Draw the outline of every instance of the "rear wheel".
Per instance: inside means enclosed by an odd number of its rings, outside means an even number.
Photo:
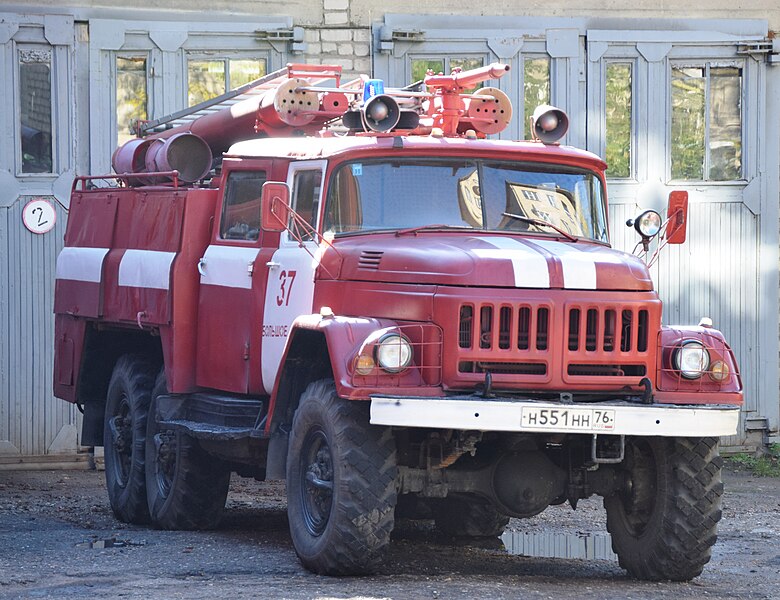
[[[105,476],[110,505],[117,518],[124,522],[138,524],[149,522],[149,513],[147,508],[145,482],[145,436],[150,396],[157,368],[152,361],[141,355],[123,355],[116,363],[109,383],[105,410],[104,435]]]
[[[699,575],[710,558],[712,546],[715,542],[717,524],[721,517],[721,497],[723,489],[717,438],[635,438],[626,441],[626,456],[623,464],[629,483],[626,489],[605,498],[604,503],[607,513],[607,527],[612,537],[612,545],[621,566],[637,579],[687,581]]]
[[[230,473],[219,460],[203,451],[196,440],[181,432],[161,426],[156,417],[157,398],[167,392],[164,372],[160,372],[155,385],[146,436],[146,485],[148,505],[152,521],[156,526],[164,529],[183,530],[210,529],[216,527],[222,516],[229,487]]]
[[[311,383],[302,396],[294,418],[288,451],[287,474],[288,513],[291,535],[296,552],[305,567],[317,573],[335,575],[371,573],[378,565],[388,547],[394,522],[396,462],[395,445],[390,429],[369,425],[367,406],[360,402],[344,400],[337,397],[332,379]]]

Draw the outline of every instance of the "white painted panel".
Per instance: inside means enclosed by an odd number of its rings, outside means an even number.
[[[66,247],[61,250],[56,261],[56,278],[61,279],[97,283],[101,283],[103,262],[109,248],[73,247]]]
[[[200,268],[201,272],[201,284],[246,289],[251,289],[252,285],[251,269],[259,252],[259,248],[248,248],[228,246],[218,246],[212,245],[207,248],[204,256],[201,260]]]
[[[505,401],[435,398],[393,398],[371,397],[370,420],[372,424],[412,427],[424,427],[484,431],[575,432],[580,433],[651,436],[719,436],[735,433],[739,419],[738,408],[708,407],[648,406],[617,402],[575,406],[556,403],[518,400],[509,402]],[[554,410],[557,425],[539,425],[539,418],[550,419]],[[566,428],[561,423],[565,414],[570,420],[577,419],[577,427]],[[608,428],[602,425],[601,418],[606,414],[610,415]],[[534,425],[526,415],[526,411],[533,411]],[[579,413],[573,418],[569,413]],[[547,414],[538,414],[546,410]]]
[[[135,287],[168,290],[170,285],[170,270],[172,262],[177,254],[173,252],[151,251],[147,250],[127,249],[124,254],[119,266],[118,281],[119,286]]]

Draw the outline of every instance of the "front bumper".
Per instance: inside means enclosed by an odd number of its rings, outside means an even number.
[[[639,404],[622,401],[611,401],[587,404],[581,403],[566,404],[528,399],[482,399],[471,396],[430,398],[372,396],[370,418],[371,424],[403,427],[539,433],[566,433],[676,437],[725,436],[737,433],[740,410],[737,405],[701,405]]]

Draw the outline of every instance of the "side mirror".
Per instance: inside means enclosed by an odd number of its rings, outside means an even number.
[[[262,217],[261,226],[264,231],[273,232],[280,232],[286,229],[289,218],[290,208],[289,204],[290,196],[290,191],[289,186],[285,183],[268,181],[263,184],[262,191]]]
[[[687,229],[688,195],[687,191],[677,190],[670,192],[667,210],[667,222],[665,232],[665,236],[667,244],[681,244],[685,242]]]

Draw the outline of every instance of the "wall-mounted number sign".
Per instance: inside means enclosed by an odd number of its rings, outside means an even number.
[[[27,203],[23,210],[23,220],[24,224],[28,230],[36,234],[43,234],[48,232],[54,227],[56,220],[56,212],[53,204],[49,201],[42,198],[36,198]]]

